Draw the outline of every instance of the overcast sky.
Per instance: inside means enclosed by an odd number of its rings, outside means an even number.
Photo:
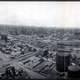
[[[31,2],[26,1],[22,2],[11,2],[13,1],[9,2],[10,1],[6,2],[1,2],[0,0],[0,24],[7,24],[22,25],[38,26],[50,26],[48,27],[52,26],[51,27],[57,26],[56,27],[80,27],[80,2],[50,2],[52,1],[48,2],[47,1],[45,2],[38,2],[40,1],[36,2],[37,1]]]

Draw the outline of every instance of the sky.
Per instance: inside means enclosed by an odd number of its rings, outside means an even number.
[[[6,2],[7,1],[1,2],[0,0],[0,24],[5,24],[20,25],[35,26],[39,27],[38,26],[52,27],[56,27],[63,28],[61,27],[67,28],[71,28],[76,27],[80,28],[80,2],[57,2],[53,1],[55,2],[51,1],[50,2],[48,1],[41,1],[43,2],[39,1],[41,2],[37,1],[32,1],[28,2],[30,1],[16,2],[15,1],[11,2],[13,1],[9,2],[10,1]]]

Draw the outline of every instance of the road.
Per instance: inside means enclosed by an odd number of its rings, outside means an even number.
[[[6,67],[10,66],[8,65],[14,63],[15,62],[19,62],[23,60],[24,59],[28,59],[28,58],[33,56],[37,54],[39,52],[33,52],[35,53],[30,54],[32,53],[27,53],[31,55],[23,54],[25,55],[21,55],[12,60],[6,61],[4,65],[0,67],[0,73],[4,72]]]
[[[33,79],[42,79],[47,78],[37,73],[32,71],[32,70],[26,68],[22,63],[18,62],[14,62],[13,65],[16,67],[22,68],[23,70],[27,72],[28,76],[30,76],[32,80]]]
[[[22,55],[18,55],[20,56],[14,57],[16,58],[9,61],[8,61],[3,65],[5,66],[0,67],[0,73],[4,73],[5,69],[5,68],[9,66],[10,63],[10,65],[14,64],[14,66],[16,66],[23,69],[23,70],[27,72],[29,76],[31,76],[32,79],[44,79],[45,77],[37,73],[32,71],[32,70],[27,69],[23,64],[20,64],[20,62],[33,56],[37,54],[38,54],[39,50],[39,48],[36,48],[38,50],[36,52],[32,52]],[[34,47],[28,44],[30,46],[34,48],[36,47]]]

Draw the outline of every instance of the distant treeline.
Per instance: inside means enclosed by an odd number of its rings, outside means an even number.
[[[8,33],[14,35],[21,35],[19,34],[30,35],[34,34],[38,35],[45,34],[47,36],[51,34],[58,33],[58,32],[64,34],[66,32],[72,33],[76,31],[77,30],[79,29],[75,29],[76,30],[72,29],[60,29],[53,27],[55,28],[51,28],[47,27],[48,28],[44,27],[39,27],[31,26],[33,27],[29,26],[20,26],[6,25],[0,25],[0,32],[4,32],[8,34]],[[80,30],[79,30],[79,31],[80,31]]]

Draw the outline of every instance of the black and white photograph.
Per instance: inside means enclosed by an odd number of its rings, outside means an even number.
[[[80,80],[80,2],[68,2],[61,1],[63,2],[49,1],[18,1],[20,2],[12,1],[0,1],[0,80],[24,80],[35,79],[33,80],[39,79],[66,80]]]

